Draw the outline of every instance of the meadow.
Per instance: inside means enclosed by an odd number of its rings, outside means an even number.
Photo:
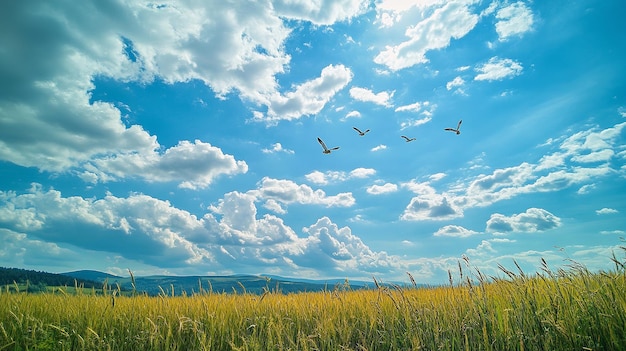
[[[268,287],[263,294],[237,293],[216,293],[202,286],[195,294],[172,296],[166,289],[157,297],[139,294],[119,295],[117,290],[106,286],[100,291],[80,290],[27,294],[4,288],[0,294],[0,350],[458,350],[626,350],[626,270],[623,262],[613,257],[616,269],[594,273],[577,264],[552,272],[544,262],[541,272],[530,274],[500,266],[502,277],[488,277],[460,261],[458,272],[450,273],[450,284],[446,286],[418,287],[409,273],[408,278],[413,283],[402,286],[374,281],[374,288],[366,290],[351,290],[348,284],[338,285],[323,292],[284,294]]]

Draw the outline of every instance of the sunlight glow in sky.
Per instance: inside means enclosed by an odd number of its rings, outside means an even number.
[[[593,270],[611,269],[611,253],[620,254],[626,232],[626,26],[624,1],[337,0],[312,2],[307,0],[177,1],[148,2],[136,0],[34,1],[2,1],[0,12],[0,265],[54,272],[93,269],[125,276],[129,268],[137,275],[277,274],[288,277],[405,280],[407,271],[420,283],[443,283],[464,256],[486,274],[499,275],[497,265],[513,266],[513,259],[529,272],[537,271],[543,257],[554,269],[576,261]],[[324,155],[317,138],[338,149]],[[460,135],[443,129],[456,127],[461,119]],[[360,136],[354,128],[371,131]]]

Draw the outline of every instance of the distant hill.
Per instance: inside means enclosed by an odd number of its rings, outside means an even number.
[[[261,294],[267,290],[274,292],[289,293],[322,291],[335,289],[335,287],[347,288],[343,279],[318,280],[295,279],[276,276],[237,275],[223,276],[173,276],[155,275],[153,276],[143,276],[135,277],[135,284],[137,292],[152,295],[164,294],[171,295],[173,290],[174,295],[180,295],[184,292],[189,295],[201,292],[226,293],[248,293]],[[128,290],[132,289],[131,277],[121,277],[96,271],[76,271],[62,274],[78,278],[85,278],[94,279],[102,284],[106,279],[109,285],[118,283],[122,289]],[[349,282],[349,289],[362,289],[372,286],[364,281]]]
[[[74,278],[88,280],[97,282],[102,283],[105,279],[114,280],[118,279],[122,279],[122,277],[111,274],[98,271],[94,270],[80,270],[76,271],[61,273],[62,275],[69,276]]]
[[[295,278],[289,278],[273,275],[194,276],[173,276],[155,275],[135,277],[135,288],[138,293],[152,295],[164,294],[168,295],[195,294],[200,292],[225,293],[245,293],[261,294],[267,291],[285,293],[312,292],[339,289],[365,289],[374,287],[374,282],[358,281],[348,281],[341,279],[316,280]],[[117,284],[123,290],[129,291],[133,289],[131,277],[124,277],[93,270],[80,270],[58,274],[13,268],[0,268],[0,285],[29,282],[33,286],[39,284],[50,286],[73,286],[77,283],[87,288],[102,288],[105,280],[109,287],[114,288]]]
[[[10,268],[0,267],[0,285],[8,285],[16,283],[21,284],[27,283],[32,286],[38,285],[55,286],[73,286],[76,284],[88,288],[96,287],[97,288],[101,287],[101,283],[93,280],[59,274],[38,271],[15,268]]]

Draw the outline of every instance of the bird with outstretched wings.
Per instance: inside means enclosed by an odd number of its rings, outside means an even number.
[[[326,154],[330,154],[332,150],[333,151],[339,149],[339,147],[334,147],[329,149],[326,145],[322,140],[322,139],[318,137],[317,139],[320,144],[323,148],[323,153]]]
[[[456,133],[458,136],[460,133],[460,128],[462,121],[463,120],[459,120],[458,124],[456,128],[457,129],[451,128],[446,128],[443,130],[447,131],[450,131]]]

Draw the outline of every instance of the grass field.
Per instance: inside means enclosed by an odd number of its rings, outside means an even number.
[[[264,294],[218,294],[207,291],[190,296],[168,296],[165,290],[161,296],[117,296],[116,290],[104,290],[98,294],[81,292],[28,294],[3,291],[0,295],[0,350],[452,350],[626,350],[626,272],[623,263],[613,257],[616,269],[606,272],[591,272],[574,263],[568,270],[551,271],[545,264],[541,272],[529,275],[501,267],[503,279],[487,278],[478,271],[460,263],[449,286],[424,288],[376,285],[377,289],[353,291],[347,286],[338,286],[326,292],[283,294],[268,291]]]

